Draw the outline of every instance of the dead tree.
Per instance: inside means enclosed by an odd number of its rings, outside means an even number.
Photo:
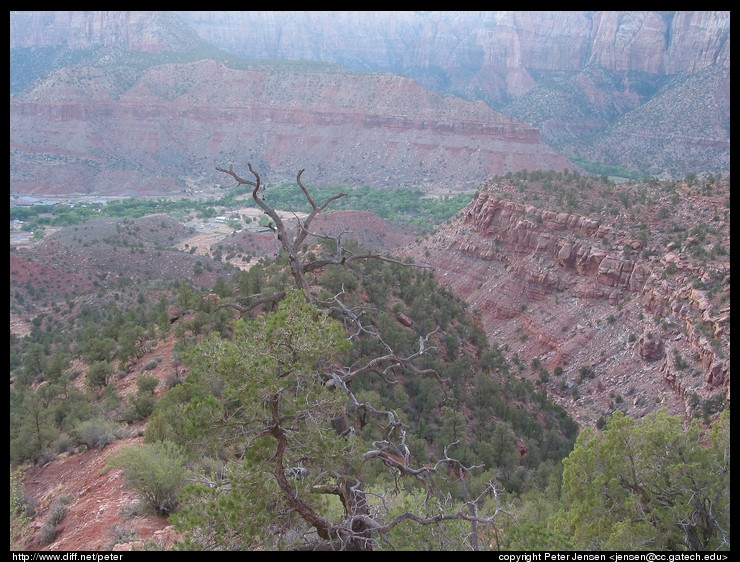
[[[432,477],[447,479],[449,474],[454,474],[456,480],[462,480],[465,495],[463,504],[455,511],[440,508],[437,514],[422,515],[407,511],[390,518],[385,494],[372,493],[382,501],[383,507],[375,514],[369,509],[368,496],[371,492],[366,490],[362,481],[348,474],[335,473],[335,483],[328,483],[326,471],[316,475],[299,470],[308,493],[333,495],[339,498],[344,509],[344,517],[338,522],[331,521],[296,493],[289,476],[297,471],[284,463],[289,448],[286,418],[280,411],[277,397],[270,403],[272,416],[267,431],[279,442],[274,456],[276,480],[291,510],[299,515],[316,532],[317,538],[308,541],[300,550],[373,550],[383,543],[391,545],[387,535],[397,526],[408,520],[420,525],[434,525],[445,521],[462,520],[470,523],[471,531],[467,538],[472,550],[478,550],[478,524],[493,525],[504,511],[499,504],[499,490],[492,480],[478,497],[472,498],[465,478],[470,472],[482,468],[482,465],[468,466],[449,455],[449,450],[456,442],[444,448],[444,456],[433,464],[417,467],[413,466],[403,424],[394,411],[378,409],[368,402],[359,402],[348,384],[358,376],[374,373],[381,376],[387,375],[391,367],[401,364],[420,375],[439,375],[432,369],[416,369],[411,363],[415,358],[435,350],[434,346],[425,346],[406,358],[392,353],[374,359],[360,367],[338,369],[324,376],[326,386],[346,394],[351,408],[382,419],[387,429],[383,439],[375,441],[363,455],[363,462],[381,461],[398,477],[412,477],[423,483],[427,491],[427,502],[431,501]],[[480,516],[478,509],[484,497],[492,497],[495,505],[492,515]],[[341,434],[350,440],[354,435],[353,428]]]
[[[298,288],[303,291],[309,302],[316,302],[306,278],[306,273],[320,269],[328,265],[344,265],[356,260],[365,259],[377,259],[397,263],[404,263],[372,252],[360,254],[353,253],[342,245],[342,233],[335,238],[311,232],[310,228],[317,215],[323,211],[334,201],[346,196],[344,191],[333,195],[320,204],[316,203],[301,179],[304,169],[299,170],[295,181],[302,191],[311,208],[309,215],[302,221],[297,217],[297,227],[295,232],[291,234],[283,220],[273,207],[268,204],[263,196],[264,187],[259,175],[249,162],[247,167],[255,180],[243,178],[234,171],[232,165],[228,169],[216,167],[218,171],[228,174],[237,181],[237,185],[252,185],[252,197],[255,202],[271,220],[269,227],[275,235],[281,249],[287,254],[292,275]],[[336,243],[335,255],[306,261],[299,252],[309,236],[316,238],[330,238]],[[270,299],[275,302],[284,296],[284,291],[271,297],[262,297],[260,304]],[[251,304],[246,307],[234,307],[243,312],[257,305]]]
[[[389,519],[371,513],[363,483],[350,475],[337,474],[334,483],[329,483],[326,473],[314,475],[302,467],[294,467],[287,463],[289,429],[279,407],[279,396],[275,395],[269,402],[271,413],[265,429],[278,443],[273,459],[275,479],[293,513],[297,513],[316,532],[316,537],[305,544],[301,550],[372,550],[388,540],[387,533],[405,521],[410,520],[422,525],[433,525],[444,521],[463,520],[472,524],[468,543],[477,550],[477,524],[491,524],[502,511],[498,504],[498,490],[492,480],[480,497],[472,498],[466,482],[463,483],[465,494],[463,506],[456,511],[423,516],[408,511]],[[321,376],[326,387],[346,395],[349,405],[349,412],[381,419],[385,428],[384,438],[374,442],[362,456],[363,462],[381,462],[398,477],[411,477],[423,482],[430,493],[433,486],[431,480],[433,476],[446,479],[446,474],[454,474],[463,481],[468,473],[483,466],[466,466],[460,461],[449,456],[447,447],[443,458],[431,465],[414,467],[406,440],[406,429],[395,412],[376,408],[368,402],[359,402],[351,388],[352,381],[360,377],[371,375],[379,376],[390,384],[396,384],[395,376],[396,370],[405,370],[417,376],[435,376],[441,383],[445,382],[435,369],[420,369],[413,363],[422,356],[436,351],[432,338],[438,333],[437,329],[420,338],[418,351],[406,356],[398,355],[382,338],[376,328],[362,319],[363,311],[349,308],[340,300],[343,291],[323,304],[326,312],[342,317],[353,328],[348,339],[363,335],[376,338],[383,344],[386,352],[361,364],[347,367],[334,366],[332,371]],[[230,167],[216,169],[231,176],[238,184],[252,186],[252,196],[256,204],[271,220],[270,226],[282,251],[287,254],[293,279],[310,303],[317,304],[305,274],[329,265],[347,265],[359,259],[378,259],[408,266],[413,264],[404,263],[375,253],[354,254],[342,245],[342,235],[331,237],[310,231],[312,223],[318,214],[346,194],[338,193],[317,204],[301,179],[304,169],[297,172],[296,181],[312,209],[304,220],[297,218],[296,232],[291,232],[275,209],[262,196],[263,185],[259,174],[248,164],[249,171],[254,179],[243,178]],[[298,495],[295,487],[298,480],[312,493],[336,495],[341,501],[345,515],[339,523],[331,521]],[[300,250],[309,237],[333,239],[336,244],[334,255],[306,261]],[[278,301],[286,296],[286,291],[279,291],[271,295],[257,297],[247,304],[226,303],[219,306],[231,306],[243,313],[261,304]],[[344,438],[353,439],[355,429],[346,415],[332,420],[333,429]],[[485,516],[478,515],[478,507],[484,496],[494,496],[495,508],[493,515]],[[384,516],[389,516],[385,496],[374,494],[380,498],[385,508]]]

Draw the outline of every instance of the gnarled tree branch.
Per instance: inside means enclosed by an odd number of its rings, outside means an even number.
[[[270,295],[256,295],[249,297],[246,304],[242,304],[234,302],[219,303],[218,308],[232,308],[238,311],[242,315],[261,305],[271,303],[273,307],[281,300],[285,297],[285,291],[278,291]]]
[[[312,210],[302,222],[299,218],[297,232],[293,235],[289,233],[285,223],[275,209],[267,203],[261,192],[264,188],[259,175],[248,162],[249,172],[254,176],[254,180],[244,178],[234,171],[232,165],[228,169],[216,166],[216,170],[224,173],[235,179],[238,185],[247,185],[252,186],[252,198],[258,206],[272,221],[268,226],[274,232],[280,248],[288,255],[292,275],[298,288],[302,290],[309,302],[315,302],[305,275],[308,272],[314,271],[329,265],[344,265],[355,260],[366,259],[376,259],[408,266],[413,265],[389,258],[373,252],[361,254],[353,254],[342,246],[341,234],[334,239],[337,249],[334,256],[321,258],[305,262],[299,254],[300,249],[309,236],[315,237],[332,238],[311,232],[310,227],[317,215],[323,211],[333,202],[347,195],[343,191],[329,197],[321,204],[316,203],[301,178],[305,169],[298,170],[296,181]]]
[[[388,540],[386,535],[405,520],[431,526],[444,521],[463,520],[473,523],[470,545],[476,546],[475,524],[491,524],[501,511],[497,503],[495,513],[489,517],[479,517],[477,507],[485,495],[498,495],[493,482],[479,498],[471,499],[464,476],[483,466],[467,466],[444,451],[444,456],[432,465],[413,467],[402,421],[395,412],[377,408],[368,402],[359,402],[350,387],[352,382],[360,376],[374,373],[393,384],[397,369],[403,369],[417,376],[434,376],[442,383],[446,382],[435,369],[421,368],[415,364],[419,358],[436,350],[432,339],[438,332],[438,328],[419,338],[419,350],[407,355],[397,354],[380,336],[376,328],[363,325],[359,313],[344,305],[339,298],[343,291],[326,303],[328,311],[338,313],[357,330],[351,337],[364,333],[379,340],[385,348],[384,354],[355,365],[333,368],[328,374],[321,369],[315,373],[326,386],[335,389],[334,394],[319,386],[323,393],[341,398],[343,392],[349,402],[323,420],[326,424],[317,431],[334,431],[349,443],[356,439],[354,427],[338,428],[337,419],[349,427],[347,411],[355,411],[384,420],[384,438],[376,440],[360,458],[363,463],[378,460],[397,474],[422,480],[431,494],[433,476],[442,475],[442,470],[465,482],[465,503],[454,513],[428,511],[426,516],[408,511],[391,518],[383,494],[372,493],[381,498],[386,509],[385,518],[372,511],[362,481],[340,470],[315,470],[318,474],[303,470],[300,459],[297,467],[289,461],[296,439],[295,430],[304,419],[293,415],[289,408],[280,412],[284,389],[260,388],[258,398],[268,408],[256,418],[243,421],[234,413],[235,425],[250,423],[240,429],[253,438],[269,436],[275,440],[274,451],[270,459],[270,470],[289,513],[297,514],[311,530],[311,542],[300,547],[304,550],[371,550],[377,546],[379,539]],[[407,266],[412,265],[374,253],[354,253],[341,244],[344,232],[335,237],[336,251],[332,256],[308,260],[300,253],[307,238],[332,238],[310,231],[313,220],[332,203],[347,194],[338,193],[318,204],[302,181],[303,169],[298,172],[296,181],[312,210],[303,220],[296,217],[297,230],[291,233],[279,214],[262,196],[263,185],[259,174],[248,164],[253,180],[242,177],[230,167],[215,169],[232,177],[238,184],[252,186],[252,197],[257,205],[272,221],[270,226],[282,251],[287,254],[295,283],[310,303],[316,303],[305,274],[330,265],[348,265],[360,259],[377,259]],[[324,517],[313,504],[305,499],[304,493],[334,494],[341,499],[344,515],[336,522]],[[280,291],[271,295],[250,297],[246,303],[221,303],[243,313],[262,304],[275,303],[285,297],[286,292]],[[282,381],[287,370],[280,364],[274,367],[276,380]],[[313,419],[313,412],[322,410],[317,406],[307,418]]]

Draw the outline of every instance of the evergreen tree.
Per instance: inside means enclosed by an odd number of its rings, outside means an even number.
[[[661,410],[636,422],[618,410],[608,422],[603,435],[592,429],[582,430],[573,452],[564,462],[562,493],[563,509],[553,517],[553,529],[572,537],[577,548],[588,550],[728,550],[730,546],[730,482],[729,411],[724,411],[710,433],[705,436],[699,420],[692,420],[687,427],[681,418],[670,416]]]
[[[382,463],[393,468],[396,475],[411,475],[423,481],[443,467],[452,467],[462,475],[469,469],[446,455],[433,466],[411,467],[405,434],[395,414],[358,401],[350,387],[353,379],[377,371],[385,363],[410,364],[410,359],[393,355],[377,358],[364,367],[352,370],[341,367],[350,345],[344,326],[307,301],[302,291],[288,291],[275,312],[257,319],[236,321],[231,341],[212,336],[205,339],[186,356],[193,375],[212,388],[222,387],[221,398],[223,408],[217,421],[223,443],[229,443],[231,462],[225,467],[227,478],[216,481],[203,474],[200,484],[189,485],[182,497],[182,508],[173,517],[177,527],[187,533],[186,547],[237,549],[259,547],[269,549],[294,549],[370,550],[387,538],[401,523],[434,524],[471,519],[491,523],[493,518],[478,518],[473,500],[437,509],[425,501],[427,511],[420,514],[389,509],[383,494],[370,493],[366,479],[366,465]],[[384,439],[368,443],[354,425],[360,411],[385,421]]]

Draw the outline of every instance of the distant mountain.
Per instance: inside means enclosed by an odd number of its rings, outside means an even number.
[[[201,182],[216,182],[213,166],[253,160],[272,182],[289,181],[301,167],[315,183],[351,182],[372,185],[405,185],[452,190],[471,189],[493,174],[524,169],[585,169],[599,174],[609,170],[669,177],[729,171],[729,12],[11,12],[11,189],[16,191],[97,192],[135,193],[180,190]]]
[[[351,184],[384,187],[412,187],[445,192],[471,190],[493,174],[524,169],[575,169],[575,165],[540,141],[537,130],[522,122],[508,118],[484,105],[434,93],[403,77],[389,74],[363,74],[343,70],[272,64],[235,68],[217,60],[157,64],[144,71],[122,55],[115,62],[59,68],[11,99],[11,190],[20,193],[176,194],[199,186],[234,185],[215,166],[244,168],[251,161],[269,184],[293,182],[298,169],[306,169],[304,180],[315,185]]]
[[[688,172],[720,172],[729,170],[729,131],[730,11],[661,12],[587,11],[465,12],[181,12],[181,16],[205,39],[230,52],[244,56],[339,62],[355,69],[385,71],[407,75],[434,91],[487,102],[491,107],[539,128],[543,140],[569,157],[579,157],[655,175],[683,176]],[[696,85],[686,89],[686,81]]]
[[[36,49],[54,47],[62,47],[75,51],[95,49],[102,47],[118,48],[130,51],[151,52],[166,51],[183,52],[194,50],[201,41],[196,33],[175,14],[166,12],[65,11],[45,12],[11,11],[10,18],[11,49],[22,48]]]

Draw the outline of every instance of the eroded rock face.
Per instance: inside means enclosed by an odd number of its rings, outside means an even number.
[[[697,288],[697,279],[712,282],[712,276],[677,247],[666,256],[646,256],[637,250],[644,245],[610,224],[603,224],[600,219],[571,213],[549,211],[505,198],[517,188],[492,181],[488,187],[480,190],[470,205],[426,240],[406,247],[401,254],[433,267],[440,281],[469,303],[492,342],[505,346],[526,365],[535,356],[548,369],[563,368],[562,380],[550,377],[548,394],[580,422],[590,426],[613,405],[614,396],[631,397],[619,404],[637,418],[661,406],[679,416],[689,413],[691,399],[722,395],[729,400],[729,306],[714,307],[705,290]],[[593,368],[596,378],[584,381],[578,374],[583,365]],[[569,392],[578,386],[581,398],[574,400]],[[686,202],[695,215],[699,211],[693,202]],[[677,272],[671,276],[665,273],[669,265]],[[705,210],[711,216],[717,212],[711,206]]]
[[[695,72],[712,64],[719,64],[729,69],[729,12],[676,12],[671,14],[654,12],[625,12],[610,11],[594,13],[593,21],[593,49],[590,56],[592,62],[614,71],[632,70],[654,74],[664,71],[668,74],[683,72]]]
[[[214,168],[251,160],[265,181],[274,184],[294,181],[297,169],[306,169],[305,181],[315,185],[353,184],[396,187],[406,185],[453,190],[469,189],[494,174],[533,168],[559,170],[575,167],[541,141],[537,129],[503,116],[488,106],[430,92],[407,78],[392,75],[275,71],[235,70],[213,60],[181,65],[163,65],[138,75],[121,76],[107,68],[63,68],[28,92],[11,101],[11,189],[16,192],[41,193],[158,194],[180,192],[192,183],[223,184],[224,178]]]
[[[187,43],[197,39],[197,35],[178,22],[177,18],[165,12],[125,11],[38,11],[30,12],[16,11],[11,14],[10,23],[11,49],[19,47],[36,48],[52,46],[65,46],[71,49],[89,49],[99,47],[121,47],[128,50],[144,52],[157,52],[171,49],[179,45],[180,50],[186,48]]]
[[[559,169],[574,166],[556,158],[540,141],[572,155],[570,144],[581,137],[609,132],[589,149],[588,160],[616,162],[655,175],[683,176],[694,169],[717,171],[729,168],[729,72],[730,66],[729,11],[685,12],[272,12],[33,12],[13,11],[10,18],[10,45],[13,49],[64,48],[96,54],[78,72],[55,74],[21,104],[11,103],[11,139],[23,132],[11,145],[11,176],[14,189],[31,193],[73,191],[109,193],[112,185],[128,194],[176,191],[199,180],[216,181],[211,171],[213,159],[260,163],[272,182],[288,181],[298,167],[317,170],[315,182],[352,182],[376,185],[470,188],[492,174],[523,169]],[[214,71],[201,83],[189,67],[166,65],[139,83],[140,69],[112,63],[126,60],[124,53],[207,53],[214,45],[247,58],[296,60],[293,70],[306,66],[303,61],[339,63],[355,70],[400,74],[414,79],[396,83],[386,74],[364,74],[374,84],[355,83],[333,68],[330,79],[315,84],[316,71],[262,91],[269,81],[261,73],[230,76]],[[479,105],[441,117],[452,99],[439,97],[431,105],[413,89],[418,86],[487,104],[535,125],[510,121],[504,125],[474,115]],[[577,95],[574,107],[557,101],[532,110],[514,107],[520,98],[543,86],[538,96],[559,97],[544,86],[552,78],[560,78],[570,76]],[[688,82],[658,95],[656,88],[667,77],[690,72]],[[322,87],[316,104],[306,97],[311,87],[300,80]],[[641,113],[652,99],[661,97],[654,112]],[[192,89],[203,90],[206,102],[189,97]],[[679,133],[675,128],[676,114],[687,124]],[[294,93],[294,104],[276,101]],[[181,81],[168,77],[182,71]]]
[[[597,220],[578,215],[540,210],[532,206],[499,199],[488,193],[480,193],[463,215],[460,233],[467,232],[470,236],[461,236],[456,242],[461,250],[483,259],[494,256],[496,252],[495,246],[505,246],[519,253],[535,252],[542,254],[565,269],[573,269],[583,276],[593,277],[598,284],[610,287],[619,287],[635,292],[641,292],[646,278],[646,271],[632,260],[613,252],[609,252],[600,247],[600,239],[612,233],[612,228],[600,224]],[[481,245],[493,241],[495,247],[483,249]],[[550,284],[557,284],[551,276],[540,276],[541,279],[550,279]]]
[[[640,356],[644,359],[650,361],[656,361],[662,359],[665,355],[664,344],[662,340],[653,339],[647,336],[640,337],[638,349]]]
[[[181,12],[182,17],[204,38],[229,51],[252,57],[275,57],[299,60],[330,60],[342,63],[360,60],[372,67],[405,72],[414,67],[442,70],[449,79],[469,82],[468,89],[485,88],[492,94],[516,96],[533,87],[536,72],[579,70],[590,63],[615,71],[625,70],[658,73],[694,72],[713,63],[729,64],[729,12],[648,12],[509,11],[505,12],[394,12],[391,18],[381,12],[304,12],[299,19],[289,13],[269,12]],[[244,29],[260,29],[260,34],[245,34]],[[461,75],[460,69],[475,69]],[[314,40],[318,32],[322,41]]]
[[[729,65],[729,11],[660,12],[580,11],[434,12],[347,12],[181,11],[176,14],[204,39],[230,52],[253,58],[283,58],[297,60],[318,60],[348,63],[360,61],[372,68],[406,72],[413,66],[443,70],[452,78],[456,69],[479,69],[468,78],[478,87],[493,75],[512,94],[534,83],[531,71],[578,70],[590,62],[614,71],[627,70],[654,73],[694,72],[714,63]],[[119,46],[142,51],[161,51],[168,40],[188,38],[183,29],[167,19],[172,17],[164,12],[83,12],[12,12],[10,48],[66,45],[73,48],[88,48],[100,45]]]

